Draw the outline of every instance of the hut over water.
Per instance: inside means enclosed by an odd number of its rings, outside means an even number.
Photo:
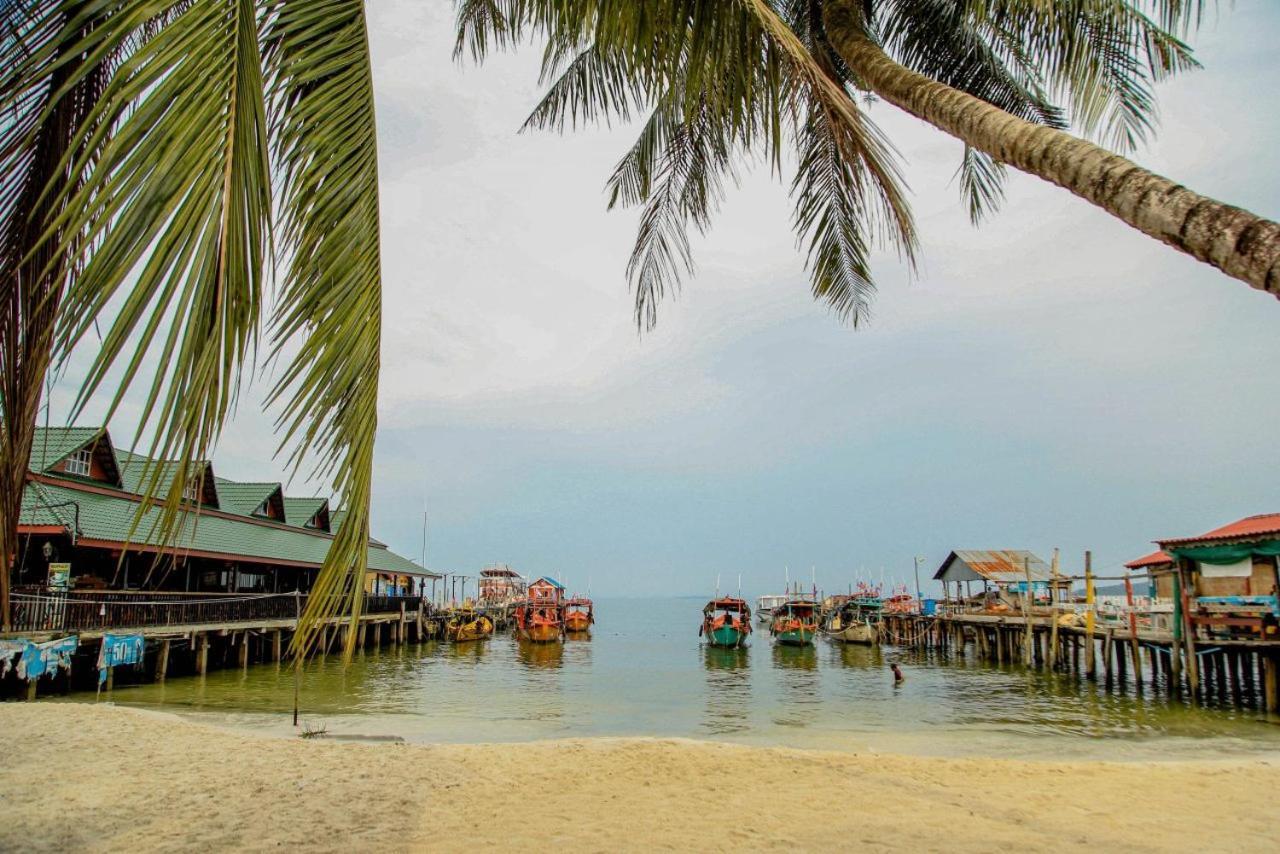
[[[933,575],[933,579],[941,581],[949,595],[951,583],[955,583],[956,599],[972,597],[972,581],[981,582],[984,595],[994,587],[997,594],[1014,604],[1027,587],[1027,575],[1029,570],[1033,595],[1047,589],[1050,579],[1050,567],[1040,558],[1027,550],[957,550],[951,552]]]

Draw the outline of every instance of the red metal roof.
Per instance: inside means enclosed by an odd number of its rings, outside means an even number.
[[[1161,540],[1157,542],[1163,547],[1202,541],[1259,537],[1267,535],[1280,535],[1280,513],[1272,513],[1248,517],[1212,530],[1199,536]]]
[[[1138,569],[1167,564],[1171,564],[1174,559],[1162,550],[1158,550],[1147,555],[1129,562],[1125,564],[1126,568],[1133,569]]]

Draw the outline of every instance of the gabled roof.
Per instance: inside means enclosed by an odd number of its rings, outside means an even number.
[[[89,444],[106,432],[103,427],[54,427],[44,428],[38,427],[35,431],[29,465],[30,471],[45,472],[51,469],[72,453]]]
[[[348,511],[342,508],[336,509],[331,508],[329,513],[330,517],[330,531],[336,534],[345,521],[348,515]],[[382,542],[370,536],[370,543],[379,546],[386,546]]]
[[[322,517],[316,527],[321,530],[330,531],[330,524],[327,499],[321,498],[295,497],[284,496],[283,500],[284,506],[285,520],[288,524],[301,527],[306,527],[315,520],[319,513]]]
[[[51,472],[71,454],[87,446],[92,447],[94,455],[106,472],[108,482],[118,486],[121,482],[121,469],[120,462],[105,427],[36,427],[27,470],[39,472]]]
[[[1214,529],[1199,536],[1159,540],[1158,544],[1165,550],[1170,546],[1181,546],[1193,543],[1228,540],[1273,539],[1280,537],[1280,512],[1251,516]]]
[[[1125,564],[1126,568],[1131,569],[1139,569],[1158,566],[1169,565],[1173,564],[1173,558],[1162,550],[1158,550],[1149,554],[1129,562]]]
[[[153,478],[158,477],[158,484],[155,495],[162,500],[181,471],[181,464],[175,460],[154,460],[143,455],[117,449],[115,453],[120,465],[121,483],[124,491],[136,494],[146,494]],[[203,468],[203,478],[201,503],[213,507],[220,507],[215,475],[210,461],[199,461],[194,464],[197,470]]]
[[[562,591],[565,589],[564,585],[559,582],[555,579],[547,576],[543,576],[536,582],[534,584],[545,582]]]
[[[950,553],[933,576],[934,580],[985,580],[996,583],[1012,583],[1025,582],[1028,568],[1033,581],[1050,580],[1049,566],[1040,558],[1027,550],[958,550]]]
[[[217,477],[216,482],[220,507],[228,512],[244,515],[268,516],[270,514],[258,512],[267,503],[275,506],[277,518],[288,521],[283,499],[282,485],[277,482],[239,482]]]

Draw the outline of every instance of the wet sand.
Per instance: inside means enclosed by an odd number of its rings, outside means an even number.
[[[391,850],[605,850],[945,850],[949,851],[1115,849],[1138,851],[1205,850],[1274,851],[1280,844],[1274,794],[1280,784],[1280,766],[1268,760],[1120,763],[945,759],[795,750],[669,739],[594,739],[514,744],[424,745],[265,737],[215,728],[162,714],[93,704],[7,703],[0,707],[0,724],[9,737],[0,764],[0,850],[76,851]]]

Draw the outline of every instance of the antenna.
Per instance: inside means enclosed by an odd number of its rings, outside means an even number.
[[[423,521],[422,546],[422,560],[421,565],[425,570],[426,566],[426,551],[427,529],[427,516],[426,503],[424,498]]]
[[[718,599],[720,595],[720,580],[721,578],[720,573],[717,573],[716,584],[716,598]]]
[[[738,575],[738,598],[741,599],[742,593],[742,588],[741,581],[742,577],[740,572]]]

